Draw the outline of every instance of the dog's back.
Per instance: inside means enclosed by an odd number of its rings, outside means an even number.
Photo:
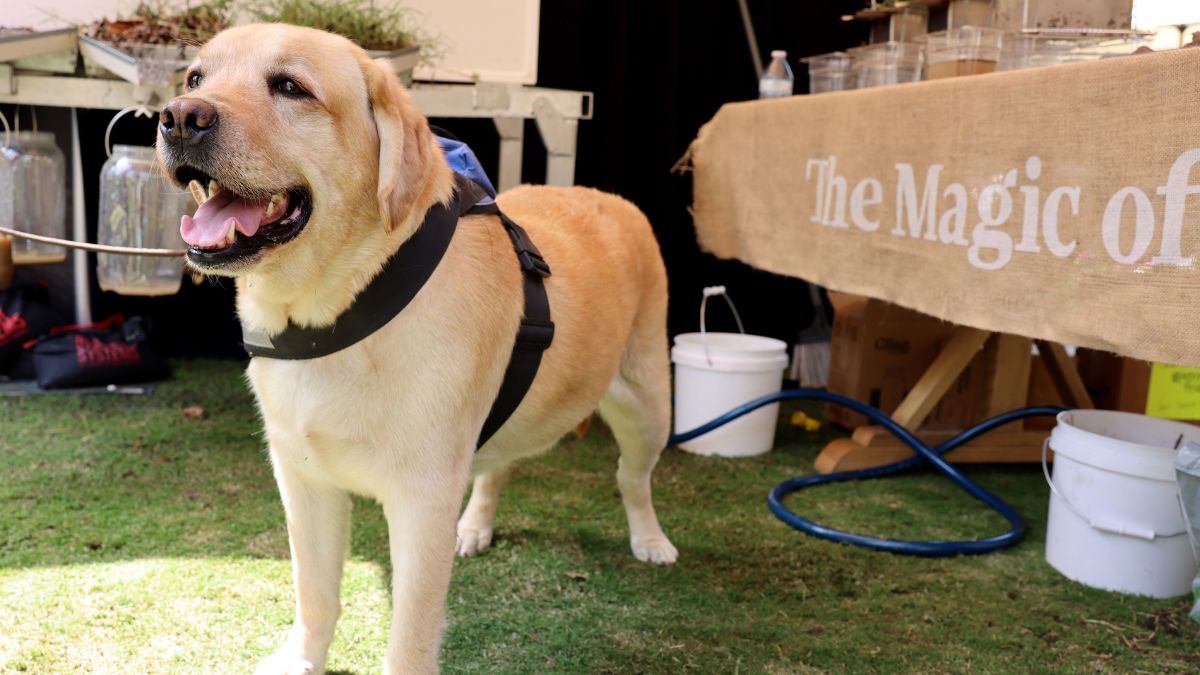
[[[553,270],[546,285],[556,330],[553,347],[544,357],[539,375],[518,414],[496,438],[494,454],[505,459],[539,452],[593,411],[621,370],[654,370],[637,378],[648,385],[654,381],[655,397],[664,399],[669,413],[666,319],[667,283],[660,252],[649,222],[637,207],[623,198],[586,187],[521,186],[500,195],[498,202],[502,210],[526,230]],[[490,447],[477,459],[477,470],[487,470],[492,453]],[[553,382],[550,388],[538,386]]]

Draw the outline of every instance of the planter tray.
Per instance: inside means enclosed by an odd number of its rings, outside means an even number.
[[[412,46],[392,51],[367,50],[369,56],[375,60],[387,62],[406,86],[411,85],[413,77],[413,71],[420,60],[420,46]]]
[[[78,41],[76,28],[70,27],[56,30],[32,33],[18,32],[10,32],[0,29],[0,62],[11,62],[16,69],[60,73],[75,73],[78,56]]]
[[[191,46],[143,45],[120,47],[83,35],[79,35],[79,48],[83,58],[85,71],[88,75],[102,77],[112,74],[134,85],[171,86],[180,84],[183,70],[190,64],[198,50]]]
[[[163,86],[176,86],[182,83],[182,73],[195,57],[199,48],[189,46],[143,45],[120,47],[83,35],[79,35],[79,50],[83,57],[85,72],[89,75],[99,77],[114,76],[136,85]],[[389,63],[395,72],[407,83],[411,82],[412,72],[420,59],[420,47],[414,46],[392,51],[368,51],[370,57]]]

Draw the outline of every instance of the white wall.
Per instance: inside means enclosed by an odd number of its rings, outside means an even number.
[[[462,81],[475,80],[536,83],[540,0],[403,0],[402,4],[415,10],[425,31],[435,37],[443,53],[442,58],[430,67],[418,68],[417,78]],[[104,16],[112,18],[120,11],[136,5],[136,0],[0,0],[0,25],[51,28],[71,23],[87,23]]]

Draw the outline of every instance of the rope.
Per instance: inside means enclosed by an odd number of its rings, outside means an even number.
[[[159,257],[179,257],[185,255],[187,251],[180,249],[169,249],[126,247],[86,243],[24,232],[0,226],[0,233],[40,242],[97,253]],[[104,142],[107,155],[111,157],[110,135],[114,125],[119,118],[132,111],[137,116],[153,117],[154,113],[153,109],[145,105],[138,105],[123,109],[112,118],[106,130]],[[11,133],[7,119],[0,112],[0,125],[4,127],[5,145],[9,145]],[[34,115],[34,124],[36,130],[36,109]],[[19,106],[17,112],[19,121]]]
[[[155,257],[177,257],[185,255],[187,251],[180,249],[169,249],[141,248],[92,244],[28,233],[0,226],[0,233],[6,234],[35,241],[67,247],[91,252],[113,254],[150,256]]]

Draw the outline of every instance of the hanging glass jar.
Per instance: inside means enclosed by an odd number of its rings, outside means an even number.
[[[194,203],[189,192],[175,187],[166,180],[158,167],[154,149],[149,147],[116,145],[101,171],[98,235],[98,243],[105,245],[145,248],[179,248],[179,224],[181,215],[193,213]],[[154,296],[174,294],[180,289],[184,258],[99,253],[97,257],[98,282],[101,289],[125,295]]]
[[[0,224],[21,231],[58,238],[66,237],[65,209],[66,205],[65,166],[64,155],[55,143],[54,134],[47,132],[18,131],[0,136],[3,145],[0,149]],[[57,263],[66,259],[66,248],[17,237],[12,244],[13,263],[20,265]]]

